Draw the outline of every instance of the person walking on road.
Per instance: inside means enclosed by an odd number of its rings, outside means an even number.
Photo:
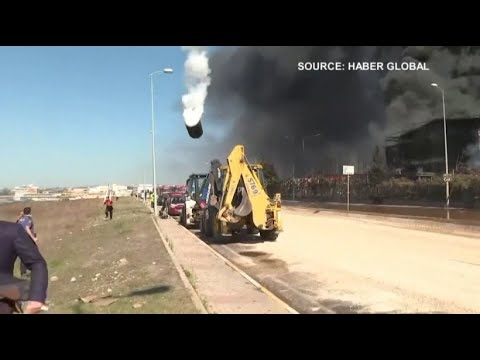
[[[17,305],[18,301],[27,300],[22,313],[28,314],[39,313],[44,305],[47,297],[48,281],[48,269],[46,261],[41,254],[37,245],[22,225],[14,222],[0,221],[0,314],[12,314],[18,311]],[[21,289],[26,282],[15,278],[13,274],[14,270],[14,265],[17,258],[19,258],[31,272],[31,279],[27,296]]]
[[[25,207],[19,218],[17,219],[17,223],[21,225],[25,230],[32,240],[36,243],[37,243],[38,239],[37,240],[37,235],[34,231],[34,225],[30,207]],[[27,269],[24,263],[21,260],[20,265],[20,271],[21,277],[24,277],[27,273]]]
[[[113,214],[113,201],[111,200],[109,196],[108,195],[104,202],[105,207],[106,205],[105,212],[105,219],[110,218],[110,220],[112,220]]]

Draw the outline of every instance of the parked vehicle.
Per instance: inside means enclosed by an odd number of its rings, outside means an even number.
[[[175,193],[171,194],[167,201],[167,207],[168,215],[171,216],[180,216],[182,213],[183,208],[185,205],[185,195],[181,193]]]

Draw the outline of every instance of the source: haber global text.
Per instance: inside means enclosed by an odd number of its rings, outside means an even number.
[[[391,71],[429,71],[428,65],[424,62],[386,62],[388,63],[380,62],[346,62],[348,63],[340,62],[298,62],[298,70],[301,71],[382,71],[386,70]]]

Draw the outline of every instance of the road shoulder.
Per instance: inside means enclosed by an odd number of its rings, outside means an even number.
[[[173,219],[159,219],[157,223],[161,234],[166,240],[195,290],[198,293],[209,313],[220,314],[287,314],[293,311],[277,300],[263,292],[239,272],[226,264],[225,260],[215,254],[193,234]]]

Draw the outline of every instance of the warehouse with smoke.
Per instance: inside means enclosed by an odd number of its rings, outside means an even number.
[[[211,58],[212,78],[207,105],[219,110],[218,119],[230,122],[231,131],[225,141],[245,143],[250,153],[262,158],[271,159],[283,174],[289,174],[292,163],[296,163],[299,174],[312,165],[316,167],[326,166],[333,161],[350,161],[358,153],[357,149],[365,149],[365,157],[373,148],[367,150],[366,139],[373,137],[383,123],[381,101],[371,101],[381,97],[380,73],[344,72],[299,72],[296,65],[300,60],[311,61],[321,59],[325,61],[369,60],[382,55],[368,48],[312,47],[249,47],[222,51]],[[320,132],[322,136],[308,141],[303,152],[301,137]],[[317,155],[319,150],[323,156]]]
[[[249,157],[272,162],[283,177],[292,176],[294,163],[296,176],[301,176],[315,170],[329,169],[339,171],[343,164],[364,164],[370,162],[374,148],[378,145],[384,148],[386,137],[413,129],[431,120],[442,116],[442,97],[438,90],[429,85],[434,81],[444,87],[447,117],[454,119],[480,115],[480,47],[425,47],[419,46],[349,47],[327,46],[323,47],[240,47],[220,48],[208,54],[208,85],[205,98],[205,113],[202,109],[203,140],[187,147],[194,152],[198,162],[204,162],[227,153],[235,143],[245,144]],[[348,62],[419,62],[427,64],[429,71],[390,71],[386,69],[377,71],[298,71],[298,62]]]

